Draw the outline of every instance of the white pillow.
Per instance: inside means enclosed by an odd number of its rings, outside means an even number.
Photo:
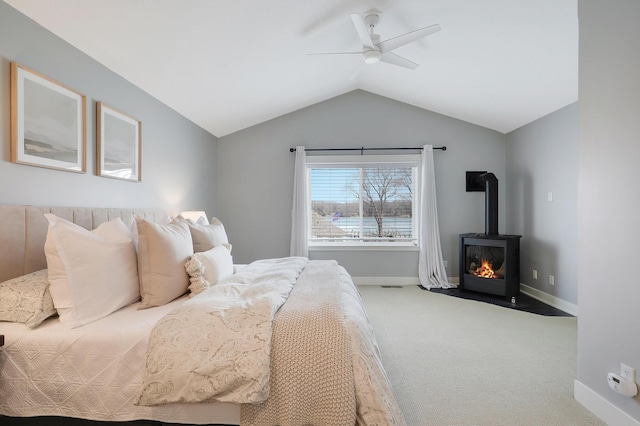
[[[191,235],[187,224],[183,221],[174,220],[168,225],[155,224],[137,216],[135,218],[138,231],[138,265],[140,285],[140,292],[142,299],[142,307],[150,307],[163,305],[186,293],[189,285],[189,277],[185,271],[184,265],[193,253],[193,245]]]
[[[233,261],[230,252],[226,246],[217,246],[205,252],[195,253],[185,265],[186,270],[190,277],[191,286],[189,286],[190,296],[195,295],[220,282],[234,273]]]
[[[62,323],[72,327],[81,326],[106,316],[115,311],[140,299],[136,254],[132,235],[126,225],[118,218],[102,224],[91,232],[77,225],[51,214],[44,214],[50,224],[44,248],[47,262],[51,296]]]
[[[203,224],[179,217],[178,219],[187,223],[193,240],[193,252],[195,253],[207,251],[214,247],[226,244],[230,244],[224,226],[220,220],[214,217],[211,220],[211,224]]]
[[[180,219],[185,220],[188,222],[194,223],[200,225],[209,225],[209,222],[206,216],[201,216],[199,215],[196,220],[192,220],[194,218],[186,217],[181,213],[176,218]]]

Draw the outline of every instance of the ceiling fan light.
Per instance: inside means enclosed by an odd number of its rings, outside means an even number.
[[[368,50],[363,53],[364,61],[364,62],[368,64],[374,64],[380,61],[381,54],[379,51],[375,50]]]

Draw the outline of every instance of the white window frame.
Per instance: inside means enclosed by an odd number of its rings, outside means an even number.
[[[369,166],[374,167],[383,165],[387,167],[396,165],[403,167],[414,167],[415,171],[413,176],[414,184],[412,196],[412,226],[414,235],[411,241],[403,241],[399,242],[383,241],[368,242],[356,241],[322,242],[309,240],[308,245],[309,250],[403,250],[414,251],[419,250],[419,217],[421,174],[421,155],[364,155],[351,155],[307,156],[307,199],[309,204],[307,210],[311,215],[311,169],[326,168],[344,168],[349,167],[360,168]],[[307,217],[308,235],[311,236],[311,220]]]

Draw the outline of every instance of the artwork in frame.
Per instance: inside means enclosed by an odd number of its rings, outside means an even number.
[[[142,123],[136,119],[103,103],[97,102],[97,174],[101,176],[132,181],[141,181],[141,131]]]
[[[43,75],[21,65],[15,62],[11,62],[11,162],[81,173],[86,172],[86,97],[74,90]]]

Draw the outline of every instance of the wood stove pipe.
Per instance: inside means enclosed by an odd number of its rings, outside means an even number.
[[[498,235],[498,181],[496,177],[493,173],[488,173],[481,175],[485,183],[485,235]]]

